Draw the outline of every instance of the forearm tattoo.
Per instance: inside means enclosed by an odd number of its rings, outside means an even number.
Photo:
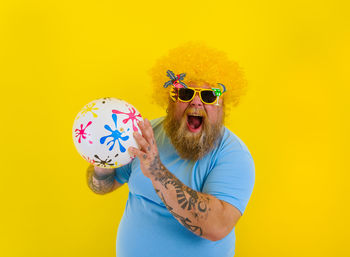
[[[110,174],[102,175],[98,176],[95,172],[93,167],[89,167],[87,171],[87,177],[88,185],[92,191],[98,194],[105,194],[111,191],[112,188],[114,184],[114,171]]]
[[[185,185],[170,172],[166,168],[160,161],[159,156],[156,156],[154,160],[150,166],[150,171],[156,181],[157,181],[163,186],[165,190],[171,190],[175,189],[178,206],[182,209],[188,212],[189,216],[183,217],[173,211],[176,206],[169,206],[165,201],[164,195],[158,188],[156,191],[168,209],[174,216],[182,224],[187,228],[197,234],[202,235],[202,229],[198,226],[193,225],[190,219],[191,215],[199,222],[207,219],[209,211],[212,210],[208,207],[210,199],[204,194],[191,189]]]
[[[191,220],[185,217],[183,217],[179,215],[174,212],[172,207],[167,204],[164,198],[164,196],[161,192],[161,198],[167,208],[174,217],[183,225],[188,229],[194,233],[198,233],[201,237],[203,235],[202,230],[199,226],[191,225]]]

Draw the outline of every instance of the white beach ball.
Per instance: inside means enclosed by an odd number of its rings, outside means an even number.
[[[133,136],[133,131],[141,132],[136,122],[143,120],[141,115],[134,106],[120,99],[107,97],[95,100],[85,105],[76,117],[73,126],[73,139],[75,147],[83,158],[95,166],[106,168],[116,168],[129,163],[136,156],[130,156],[127,148],[131,146],[139,148]]]

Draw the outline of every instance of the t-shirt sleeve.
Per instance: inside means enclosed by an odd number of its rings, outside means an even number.
[[[202,192],[210,194],[221,200],[231,204],[238,209],[241,213],[243,215],[253,190],[255,179],[255,167],[254,162],[249,152],[239,151],[232,151],[227,153],[220,155],[217,160],[215,165],[209,174],[204,184]]]
[[[129,163],[121,167],[117,168],[115,174],[115,178],[119,183],[123,184],[127,182],[128,182],[130,176],[131,170],[131,164],[132,162]]]

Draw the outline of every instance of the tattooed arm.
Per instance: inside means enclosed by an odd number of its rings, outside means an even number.
[[[87,170],[87,179],[88,185],[91,190],[97,194],[101,194],[102,195],[113,191],[123,185],[115,180],[114,176],[115,174],[115,169],[106,169],[90,165]]]
[[[189,230],[197,235],[210,240],[215,241],[222,239],[231,231],[237,222],[241,215],[239,211],[234,207],[226,202],[222,201],[211,195],[198,192],[186,186],[161,163],[155,142],[152,128],[148,120],[144,122],[140,122],[139,126],[142,132],[142,136],[138,133],[134,134],[136,140],[140,146],[141,150],[131,147],[130,146],[129,151],[137,156],[140,160],[141,169],[144,175],[151,179],[153,185],[157,193],[173,216],[184,226]]]
[[[156,191],[168,209],[177,220],[188,229],[194,233],[209,240],[216,241],[221,239],[228,235],[235,225],[241,215],[239,211],[231,205],[214,197],[214,196],[195,191],[185,185],[170,172],[165,167],[160,161],[158,155],[150,166],[150,178]]]

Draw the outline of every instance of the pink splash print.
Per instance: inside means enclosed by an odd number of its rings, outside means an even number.
[[[87,125],[86,124],[85,128],[83,128],[83,124],[80,124],[80,129],[75,129],[76,136],[74,137],[79,137],[78,142],[81,143],[81,138],[86,139],[86,137],[87,133],[85,131],[88,126],[92,124],[92,121],[89,121]],[[92,144],[93,142],[89,140],[89,143]]]
[[[115,114],[123,114],[128,115],[128,118],[124,119],[123,122],[125,124],[130,120],[132,121],[133,129],[133,131],[137,131],[138,133],[138,129],[133,122],[138,121],[138,118],[136,117],[142,117],[140,113],[139,112],[136,116],[136,112],[135,108],[131,107],[132,108],[128,108],[130,112],[128,113],[121,112],[117,110],[113,110],[111,111]]]
[[[90,157],[82,155],[82,157],[90,163],[93,164],[95,164],[95,160],[91,159],[90,158]]]

